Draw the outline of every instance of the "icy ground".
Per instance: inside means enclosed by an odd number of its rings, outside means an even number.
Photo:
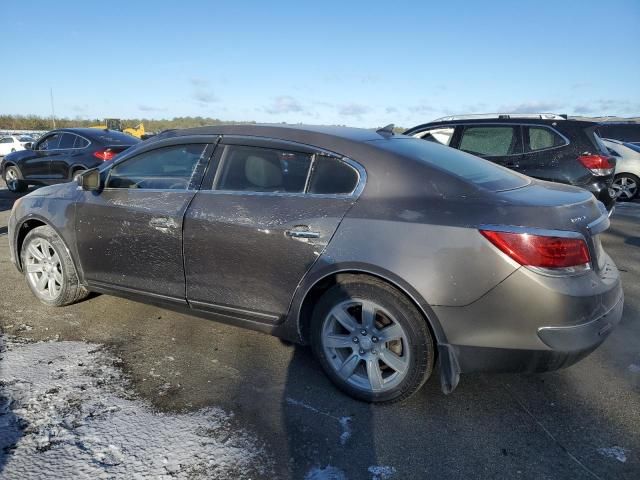
[[[0,335],[0,479],[72,478],[76,480],[103,478],[211,478],[215,479],[246,478],[272,478],[273,463],[260,441],[250,433],[231,426],[232,416],[219,409],[211,408],[183,414],[166,414],[154,412],[150,405],[132,395],[127,388],[127,381],[118,366],[118,360],[101,347],[81,342],[54,342],[26,343]]]

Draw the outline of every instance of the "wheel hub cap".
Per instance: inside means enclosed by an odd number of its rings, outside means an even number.
[[[34,290],[40,295],[45,298],[53,300],[59,296],[62,290],[63,278],[60,258],[49,241],[40,238],[36,238],[30,242],[26,248],[25,265],[28,280]]]

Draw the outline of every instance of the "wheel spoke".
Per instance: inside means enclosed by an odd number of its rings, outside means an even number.
[[[360,361],[360,357],[354,353],[347,358],[338,371],[338,373],[345,381],[351,376],[358,365]]]
[[[384,342],[388,342],[393,340],[403,338],[403,329],[397,324],[395,323],[391,325],[386,327],[380,331],[379,338]]]
[[[392,351],[385,349],[380,352],[379,357],[384,363],[392,369],[401,374],[405,372],[407,368],[407,363],[405,358],[400,357]]]
[[[351,348],[353,344],[351,336],[349,335],[330,334],[325,336],[324,341],[325,346],[329,348]]]
[[[363,300],[361,309],[362,313],[362,323],[364,328],[370,331],[375,327],[375,306],[372,302],[364,301]]]
[[[382,373],[380,368],[379,363],[377,358],[371,358],[366,361],[367,373],[372,390],[375,391],[382,389],[383,382]]]
[[[63,277],[61,273],[56,269],[53,272],[54,278],[57,283],[61,286],[63,282]]]
[[[41,273],[42,271],[42,265],[38,264],[27,264],[26,267],[27,273]]]
[[[52,277],[51,276],[48,280],[48,286],[49,296],[53,298],[56,294],[55,287],[55,279]]]
[[[45,256],[42,251],[36,247],[34,243],[31,243],[28,248],[28,251],[35,259],[40,260],[44,260]]]
[[[42,291],[46,288],[45,287],[47,284],[48,277],[43,273],[37,281],[37,286],[38,290]]]
[[[353,332],[358,326],[355,321],[353,317],[339,306],[333,308],[331,313],[338,322],[345,328],[350,332]]]

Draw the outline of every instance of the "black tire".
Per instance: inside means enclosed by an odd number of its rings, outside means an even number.
[[[631,201],[638,197],[638,194],[640,190],[640,178],[634,174],[628,173],[623,173],[615,176],[614,183],[622,180],[627,179],[627,182],[635,184],[635,188],[631,197],[626,193],[617,197],[616,196],[616,200],[622,202],[627,201]]]
[[[21,256],[21,262],[27,283],[33,294],[42,302],[48,305],[57,307],[69,305],[77,302],[83,299],[89,294],[88,290],[80,284],[75,267],[66,247],[62,240],[52,228],[48,226],[41,226],[30,231],[26,236],[22,245]],[[59,265],[59,271],[62,277],[59,294],[53,298],[47,296],[41,293],[32,283],[29,276],[27,260],[29,245],[36,245],[40,239],[45,240],[51,247],[60,260]]]
[[[11,192],[17,193],[21,193],[27,190],[28,185],[24,180],[19,168],[13,165],[10,165],[5,168],[4,175],[4,180],[7,187]],[[14,179],[11,179],[12,175],[11,173],[12,171]]]
[[[70,180],[73,181],[78,174],[83,172],[87,169],[83,167],[75,167],[71,172]]]
[[[324,293],[314,309],[310,327],[310,338],[313,351],[326,373],[335,385],[349,395],[357,399],[369,402],[386,403],[398,402],[406,399],[418,391],[429,378],[433,370],[435,358],[434,340],[425,319],[409,299],[395,288],[380,280],[371,277],[356,275],[347,275],[339,277],[339,282]],[[409,358],[405,376],[397,385],[385,391],[375,392],[370,389],[359,388],[349,383],[339,376],[335,368],[327,357],[322,338],[325,325],[329,320],[329,312],[336,306],[352,299],[360,299],[373,302],[390,313],[407,334]]]

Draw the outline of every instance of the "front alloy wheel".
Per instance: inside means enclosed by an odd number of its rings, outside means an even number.
[[[8,189],[12,192],[17,193],[24,191],[27,187],[21,177],[19,170],[14,166],[10,166],[5,169],[4,179]]]
[[[433,368],[435,353],[434,342],[426,320],[409,299],[395,288],[379,279],[361,275],[340,275],[338,283],[327,290],[319,300],[314,310],[310,327],[310,338],[313,351],[330,379],[341,389],[355,398],[372,402],[388,402],[404,400],[417,391],[429,377]]]

